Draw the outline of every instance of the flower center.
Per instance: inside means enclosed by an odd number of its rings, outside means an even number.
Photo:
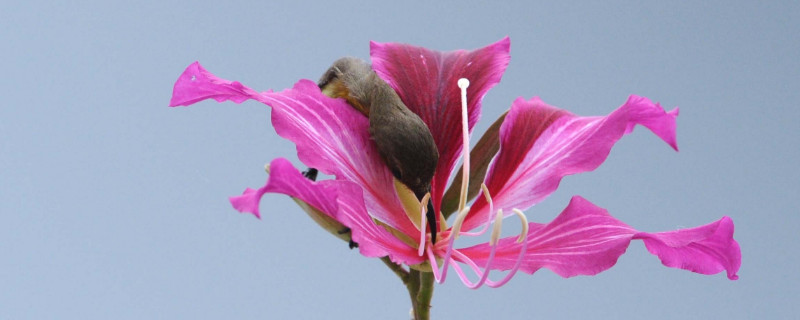
[[[470,166],[468,112],[466,91],[469,86],[469,79],[461,78],[457,83],[461,91],[462,132],[463,137],[462,154],[462,180],[457,215],[448,237],[447,246],[440,272],[432,247],[427,249],[428,257],[432,267],[436,279],[440,284],[445,280],[448,268],[451,263],[463,282],[470,288],[477,288],[485,284],[494,287],[501,286],[511,279],[519,267],[527,249],[528,222],[523,212],[515,208],[511,211],[521,219],[522,229],[514,244],[506,241],[504,245],[515,246],[521,245],[515,265],[501,281],[495,282],[487,279],[500,241],[504,214],[502,208],[494,212],[494,205],[489,190],[485,184],[481,184],[482,192],[488,204],[488,218],[482,229],[474,233],[461,231],[462,226],[471,208],[466,205]],[[485,265],[481,268],[469,257],[453,249],[454,241],[460,236],[481,236],[488,230],[488,225],[493,225],[488,244],[491,248]],[[456,262],[461,262],[469,266],[481,280],[474,283],[469,280]]]

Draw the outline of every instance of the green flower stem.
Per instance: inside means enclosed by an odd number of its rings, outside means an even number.
[[[380,258],[401,280],[408,290],[413,310],[414,320],[429,320],[430,317],[429,312],[433,291],[434,275],[430,272],[424,272],[413,269],[407,270],[400,265],[394,263],[387,257]]]
[[[409,293],[412,305],[414,320],[421,320],[419,308],[418,299],[417,299],[420,287],[420,271],[414,270],[413,269],[409,271],[409,281],[406,285]]]
[[[400,278],[403,283],[407,285],[409,280],[409,272],[405,270],[402,266],[391,261],[387,255],[386,257],[384,257],[380,258],[382,262],[387,265],[391,271],[392,271]]]
[[[420,272],[419,290],[416,297],[416,306],[415,310],[416,320],[429,320],[430,316],[429,314],[434,286],[434,277],[432,272]]]

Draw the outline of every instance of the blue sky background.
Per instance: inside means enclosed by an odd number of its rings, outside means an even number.
[[[636,241],[613,268],[596,276],[564,279],[545,269],[532,276],[519,274],[503,288],[468,290],[454,276],[435,288],[432,319],[524,318],[785,319],[797,317],[800,296],[798,226],[800,108],[800,6],[797,1],[749,2],[607,2],[603,4],[513,1],[501,3],[445,2],[376,3],[343,1],[286,3],[222,1],[183,2],[139,1],[54,2],[20,1],[0,4],[0,288],[0,319],[407,319],[410,306],[405,288],[379,260],[365,258],[319,228],[286,196],[269,195],[262,202],[262,221],[233,211],[226,198],[265,182],[264,163],[283,156],[298,164],[293,145],[274,134],[267,107],[253,101],[242,104],[206,102],[187,108],[167,108],[173,83],[186,66],[197,59],[218,76],[239,81],[258,90],[285,89],[301,78],[317,79],[335,58],[347,55],[368,58],[369,40],[410,43],[440,50],[480,47],[510,35],[512,60],[500,84],[487,94],[475,138],[518,97],[540,96],[547,102],[581,115],[604,115],[623,103],[629,94],[645,95],[668,108],[679,105],[678,154],[641,127],[619,142],[604,165],[595,172],[567,177],[553,196],[525,212],[532,221],[547,222],[563,209],[572,195],[581,195],[639,230],[658,231],[701,225],[727,215],[733,218],[744,258],[738,281],[728,281],[723,274],[704,276],[664,267]]]

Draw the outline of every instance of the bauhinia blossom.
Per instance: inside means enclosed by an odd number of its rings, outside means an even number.
[[[655,233],[641,232],[612,217],[607,211],[576,195],[556,219],[544,224],[529,222],[523,212],[553,193],[564,176],[594,170],[606,159],[615,142],[641,124],[677,151],[675,131],[678,108],[668,112],[645,97],[632,96],[621,106],[606,116],[580,117],[547,104],[538,98],[514,100],[509,111],[491,126],[470,153],[468,138],[480,115],[481,101],[489,89],[499,82],[510,58],[508,37],[478,50],[441,52],[404,44],[371,42],[372,69],[397,92],[404,104],[426,122],[441,153],[429,196],[436,209],[439,229],[435,245],[425,222],[425,206],[397,182],[379,156],[368,131],[368,119],[342,99],[328,98],[311,80],[302,80],[283,92],[258,92],[237,82],[219,79],[196,62],[190,65],[176,82],[170,106],[187,106],[209,98],[240,103],[251,98],[272,107],[272,124],[278,134],[296,144],[299,160],[306,166],[315,168],[335,178],[316,182],[308,179],[285,158],[271,161],[267,184],[230,199],[235,209],[260,217],[259,202],[264,193],[284,193],[318,216],[318,222],[347,227],[361,254],[370,257],[389,257],[393,262],[432,272],[442,283],[451,267],[465,284],[474,289],[484,284],[495,287],[506,283],[518,270],[531,274],[544,267],[564,277],[596,274],[613,266],[632,240],[642,240],[649,252],[657,256],[664,265],[708,275],[726,271],[729,279],[736,280],[741,258],[739,246],[733,238],[734,225],[729,217],[695,228]],[[519,235],[500,238],[504,218],[519,217],[525,227]],[[490,231],[489,242],[464,248],[458,246],[458,237],[477,236]],[[491,270],[508,271],[502,279],[493,282],[488,276]],[[463,267],[477,275],[478,281],[471,281]],[[462,157],[461,171],[455,167]],[[446,219],[454,213],[451,226]],[[453,180],[453,184],[448,192],[447,182]]]

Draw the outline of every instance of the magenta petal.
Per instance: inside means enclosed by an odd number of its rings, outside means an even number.
[[[368,119],[351,107],[342,99],[332,99],[322,94],[316,84],[308,80],[301,80],[290,89],[275,93],[264,94],[264,102],[272,107],[272,124],[279,135],[297,144],[298,156],[303,163],[324,172],[350,181],[371,180],[371,174],[381,175],[386,170],[373,143],[369,140],[368,127]]]
[[[466,78],[471,82],[468,91],[468,120],[470,131],[479,118],[481,101],[489,89],[499,82],[510,59],[510,41],[507,37],[497,42],[473,51],[460,50],[447,52],[440,52],[406,44],[370,42],[371,56],[374,69],[380,77],[392,86],[409,109],[421,117],[430,129],[440,154],[439,161],[432,184],[432,193],[434,204],[439,204],[449,178],[462,148],[460,90],[457,85],[457,79]]]
[[[564,176],[594,170],[605,160],[614,144],[637,124],[645,125],[675,149],[675,121],[677,109],[667,112],[646,98],[631,96],[625,104],[606,117],[578,117],[548,105],[537,97],[527,101],[520,99],[515,100],[500,132],[501,147],[487,174],[486,184],[494,198],[495,208],[509,212],[513,208],[525,209],[541,201],[555,191]],[[488,212],[485,200],[479,198],[473,206],[473,213],[465,220],[464,227],[468,230],[485,223]]]
[[[612,267],[627,248],[633,235],[636,231],[608,214],[606,210],[596,206],[579,196],[575,196],[561,214],[548,224],[531,223],[527,239],[528,247],[520,268],[521,271],[531,274],[542,268],[548,268],[563,277],[570,277],[578,275],[594,275]],[[509,270],[515,265],[522,245],[517,243],[515,236],[501,239],[492,264],[492,269]],[[458,250],[472,259],[480,266],[485,266],[490,250],[488,243]]]
[[[246,188],[242,195],[229,197],[229,201],[236,210],[243,213],[250,213],[260,219],[259,205],[261,197],[265,194],[265,187],[257,189]]]
[[[732,220],[728,217],[724,217],[713,223],[695,228],[656,233],[637,233],[633,238],[643,240],[649,252],[659,257],[664,265],[669,267],[683,269],[703,274],[716,274],[726,269],[728,279],[734,280],[738,279],[737,273],[741,264],[741,252],[738,243],[733,239],[734,225]]]
[[[370,177],[361,177],[361,172],[381,174],[386,171],[368,134],[368,120],[341,99],[332,99],[322,94],[316,84],[308,80],[301,80],[292,88],[276,93],[271,92],[259,93],[237,82],[219,78],[204,69],[199,63],[195,62],[188,66],[175,84],[170,106],[189,105],[205,99],[213,98],[219,101],[229,100],[240,103],[249,99],[254,99],[273,107],[272,121],[278,134],[294,142],[298,148],[298,157],[306,164],[328,174],[354,181]]]
[[[288,160],[279,158],[272,161],[270,165],[270,176],[267,184],[256,192],[245,192],[244,196],[232,197],[231,202],[239,210],[252,210],[254,205],[257,213],[258,200],[265,193],[278,193],[288,195],[301,200],[351,229],[352,240],[359,244],[360,253],[369,257],[376,257],[389,256],[394,261],[399,263],[414,264],[422,262],[422,258],[417,255],[416,249],[410,247],[383,228],[375,224],[365,208],[361,188],[352,182],[339,180],[326,180],[318,182],[313,182],[303,176]]]
[[[173,88],[173,95],[171,100],[169,106],[187,106],[203,100],[212,98],[219,102],[230,100],[236,103],[240,103],[251,98],[258,93],[236,81],[230,81],[219,78],[210,73],[199,64],[199,62],[194,62],[188,66],[178,79]]]
[[[322,172],[364,186],[366,204],[373,217],[406,234],[415,234],[417,230],[405,215],[394,191],[392,176],[378,155],[375,145],[369,138],[367,118],[348,105],[343,99],[333,99],[322,94],[316,84],[308,80],[300,80],[293,88],[278,92],[259,93],[237,82],[219,78],[204,69],[199,63],[195,62],[186,68],[175,84],[171,106],[187,105],[211,98],[220,101],[230,100],[238,103],[250,99],[254,99],[272,107],[272,122],[277,134],[297,144],[298,158],[308,166],[316,168]],[[241,206],[246,198],[234,199]],[[257,193],[250,196],[261,198]]]
[[[264,94],[261,101],[272,107],[272,124],[278,134],[296,144],[299,159],[305,164],[327,174],[335,175],[337,179],[350,181],[363,188],[367,209],[373,217],[407,234],[417,234],[417,230],[405,214],[394,190],[393,177],[380,157],[374,142],[370,141],[368,119],[349,105],[342,99],[332,99],[322,94],[316,84],[308,80],[301,80],[292,88],[281,92]]]
[[[659,257],[665,266],[683,269],[703,274],[713,274],[726,270],[729,279],[734,280],[738,279],[737,273],[741,263],[741,252],[738,244],[733,238],[734,225],[730,218],[724,217],[716,222],[695,228],[656,233],[639,232],[609,215],[606,210],[596,206],[579,196],[574,196],[565,210],[549,224],[541,224],[531,223],[527,243],[527,250],[519,269],[530,274],[541,268],[548,268],[563,277],[582,275],[593,275],[612,267],[627,248],[631,240],[640,239],[644,241],[648,251]],[[515,264],[522,245],[517,243],[516,236],[500,240],[491,269],[510,270]],[[480,266],[485,266],[491,248],[487,243],[458,250]]]
[[[230,201],[233,207],[237,210],[244,213],[251,213],[260,218],[259,205],[260,201],[264,194],[268,192],[285,194],[299,199],[307,203],[321,212],[338,221],[336,214],[338,212],[335,198],[337,191],[335,186],[319,184],[310,188],[311,180],[300,181],[303,177],[291,164],[287,159],[279,158],[272,161],[270,165],[270,177],[265,185],[258,189],[247,188],[242,195],[230,197]],[[295,178],[294,172],[301,177]]]
[[[644,107],[630,108],[628,112],[631,119],[637,119],[634,121],[629,121],[625,133],[631,133],[637,124],[645,126],[660,138],[671,146],[674,150],[678,151],[676,136],[676,119],[679,113],[678,107],[665,114],[662,107],[657,103],[653,104],[648,98],[634,95],[631,95],[625,105],[650,106],[654,105],[656,107]]]

